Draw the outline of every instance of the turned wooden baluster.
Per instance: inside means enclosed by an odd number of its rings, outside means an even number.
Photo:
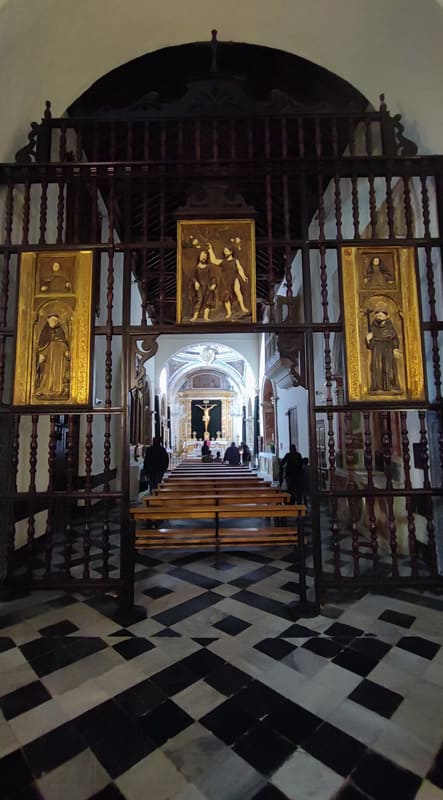
[[[371,234],[372,238],[377,238],[377,206],[374,175],[372,174],[368,176],[369,188],[369,208],[370,216]]]
[[[73,487],[74,453],[74,415],[69,415],[67,438],[66,445],[66,469],[67,491],[72,493]],[[70,499],[65,510],[65,521],[64,558],[64,565],[65,577],[71,578],[70,570],[72,555],[72,544],[71,505],[72,501]]]
[[[39,244],[42,245],[46,244],[47,213],[48,209],[48,181],[44,178],[41,183],[40,211],[40,227]]]
[[[333,555],[334,569],[334,574],[336,579],[341,579],[340,558],[340,541],[339,537],[340,531],[338,520],[338,503],[336,495],[332,494],[330,501],[331,524],[330,528],[332,536],[331,539]],[[336,458],[334,424],[334,416],[331,410],[327,412],[328,428],[328,454],[330,481],[330,489],[332,490],[335,484]]]
[[[109,576],[109,560],[110,548],[109,537],[110,533],[109,518],[110,504],[109,500],[105,495],[103,503],[103,525],[102,529],[103,579],[106,580]],[[104,481],[103,490],[105,494],[110,492],[110,478],[111,456],[111,415],[106,413],[105,418],[104,445]]]
[[[356,488],[354,460],[352,425],[353,411],[345,411],[345,457],[348,474],[347,481],[347,489],[352,493]],[[356,517],[359,506],[355,498],[350,495],[348,502],[348,506],[351,517],[351,544],[353,564],[353,573],[356,578],[360,576],[360,569],[359,560],[360,556],[359,549],[359,532]]]
[[[29,495],[36,493],[36,476],[38,445],[38,428],[39,416],[35,414],[31,418],[32,424],[31,428],[30,449],[29,466],[30,478],[28,490]],[[35,537],[35,516],[33,512],[33,505],[31,500],[30,507],[30,513],[28,517],[27,536],[27,570],[29,575],[32,575],[33,555],[33,545]]]
[[[435,532],[435,527],[433,517],[432,498],[426,494],[426,513],[428,541],[430,564],[430,571],[432,576],[438,575]],[[420,449],[422,458],[423,470],[423,489],[430,489],[431,485],[429,473],[429,454],[425,412],[418,411],[420,431]]]
[[[359,227],[360,223],[359,218],[359,207],[358,184],[358,179],[353,171],[351,178],[351,185],[352,189],[351,193],[352,199],[352,213],[354,233],[354,240],[359,240]]]
[[[391,240],[395,237],[394,220],[394,206],[392,190],[392,177],[388,172],[385,178],[386,188],[386,204],[387,214],[388,232],[388,236]]]
[[[386,488],[389,492],[393,488],[392,477],[392,440],[390,428],[390,412],[381,411],[382,427],[382,440],[384,467],[386,479]],[[392,564],[392,577],[399,577],[398,562],[398,554],[397,531],[395,519],[394,504],[394,499],[391,493],[386,496],[387,510],[387,515],[389,535],[389,541]]]
[[[49,577],[51,575],[52,567],[53,532],[56,507],[50,496],[47,518],[45,541],[45,576]],[[50,415],[50,426],[48,446],[48,486],[47,490],[50,495],[54,490],[54,478],[56,459],[56,444],[57,440],[56,425],[56,415]]]
[[[19,457],[20,429],[20,416],[14,414],[13,421],[12,441],[11,454],[11,467],[12,471],[11,484],[11,493],[17,493],[17,481]],[[14,514],[10,515],[8,530],[8,543],[7,547],[8,557],[8,569],[11,564],[15,551],[15,529]]]
[[[364,428],[364,460],[367,477],[367,483],[368,489],[374,489],[373,469],[372,434],[370,425],[371,413],[367,411],[363,412]],[[368,510],[368,515],[370,539],[370,544],[372,556],[373,568],[375,573],[377,568],[378,556],[377,522],[375,512],[375,500],[374,496],[368,496],[366,499]]]
[[[92,488],[92,473],[93,451],[93,436],[92,427],[93,417],[91,413],[86,416],[85,456],[85,494],[90,493]],[[83,555],[84,559],[83,574],[83,579],[89,579],[90,575],[90,560],[91,538],[91,500],[88,496],[85,500],[85,516],[83,534]]]
[[[3,266],[0,297],[0,328],[7,329],[8,319],[8,307],[10,283],[10,262],[11,256],[10,251],[8,248],[3,255]],[[13,224],[13,184],[9,182],[6,195],[5,220],[5,245],[9,246],[11,243]],[[6,344],[7,338],[4,334],[0,334],[0,406],[3,402],[4,383],[6,360]]]
[[[290,299],[293,297],[292,263],[292,254],[289,242],[291,237],[290,228],[290,208],[289,187],[287,169],[285,165],[283,177],[282,178],[283,208],[285,244],[284,265],[284,271],[286,287],[286,297]],[[281,125],[281,134],[282,156],[286,162],[288,155],[288,142],[287,119],[283,118]]]
[[[418,576],[417,549],[416,530],[413,511],[413,500],[411,495],[407,495],[405,501],[408,524],[408,542],[411,561],[411,574],[414,578]],[[407,424],[407,412],[400,410],[400,422],[403,462],[405,481],[405,489],[410,490],[412,487],[410,469],[410,452],[408,431]]]
[[[336,230],[337,231],[336,235],[337,241],[342,241],[342,210],[341,191],[340,178],[336,173],[334,176],[334,200],[335,208]]]
[[[406,234],[408,238],[412,238],[414,234],[413,233],[413,212],[411,202],[411,196],[409,180],[408,176],[403,176],[402,182],[403,180],[404,204],[404,208],[406,227]]]

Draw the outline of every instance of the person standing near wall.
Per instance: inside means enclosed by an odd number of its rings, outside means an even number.
[[[166,449],[162,446],[159,438],[155,436],[151,446],[147,448],[144,459],[143,470],[144,475],[148,478],[150,492],[157,488],[169,466],[169,456]]]
[[[291,445],[289,451],[280,462],[279,483],[281,487],[284,476],[286,480],[287,491],[291,494],[291,504],[301,503],[303,498],[303,471],[302,456],[297,450],[295,445]]]

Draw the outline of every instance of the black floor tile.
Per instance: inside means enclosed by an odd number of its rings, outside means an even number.
[[[21,652],[30,663],[52,652],[62,650],[61,638],[44,637],[35,639],[20,646]]]
[[[162,597],[172,593],[172,590],[165,587],[159,586],[153,586],[143,591],[142,594],[146,595],[152,599],[158,599]]]
[[[251,627],[251,623],[246,622],[236,617],[231,615],[226,617],[213,625],[213,627],[233,636],[237,635],[247,628]]]
[[[237,741],[233,748],[236,753],[250,764],[258,771],[265,775],[269,775],[281,766],[286,759],[295,750],[295,745],[282,736],[271,728],[267,721],[261,722]]]
[[[378,618],[382,620],[388,622],[397,626],[406,628],[410,628],[415,621],[416,617],[398,612],[393,610],[388,609],[382,613]]]
[[[168,700],[152,711],[140,717],[138,721],[142,729],[146,734],[158,747],[194,723],[193,718],[188,715],[184,710],[179,707],[171,700]]]
[[[410,637],[404,637],[397,642],[396,646],[403,649],[427,659],[432,660],[440,649],[440,646],[434,642],[417,636],[412,636]]]
[[[353,772],[351,779],[361,790],[375,800],[392,800],[392,798],[398,798],[402,800],[413,800],[422,781],[417,775],[405,769],[400,768],[392,762],[373,752],[369,752]]]
[[[40,678],[50,674],[71,664],[76,662],[78,659],[63,648],[60,648],[55,651],[50,652],[30,662],[33,669]]]
[[[86,712],[78,717],[73,721],[79,734],[87,745],[91,746],[95,742],[107,736],[110,730],[122,730],[128,722],[128,717],[120,706],[113,700],[108,700]]]
[[[109,636],[114,637],[131,637],[135,635],[130,631],[124,628],[122,628],[110,634],[109,635]]]
[[[0,760],[0,796],[1,800],[10,797],[13,792],[18,792],[23,790],[32,782],[32,775],[28,765],[21,751],[17,750]]]
[[[114,700],[121,709],[130,717],[135,719],[152,710],[165,701],[167,696],[148,678],[115,696]]]
[[[181,638],[181,634],[177,631],[176,631],[171,628],[163,628],[163,629],[159,631],[153,635],[153,638],[159,637],[160,638]]]
[[[268,784],[260,790],[251,800],[287,800],[287,795],[282,794],[276,787],[270,784]]]
[[[8,637],[0,637],[0,653],[5,652],[10,649],[14,648],[16,646],[13,640]]]
[[[92,750],[102,765],[107,771],[111,778],[114,779],[125,772],[156,749],[156,745],[141,728],[138,722],[132,723],[128,720],[124,727],[109,730],[105,736],[91,745]]]
[[[208,591],[203,594],[193,599],[180,604],[172,608],[158,614],[154,615],[153,619],[168,627],[173,625],[220,602],[224,599],[221,595],[216,594],[210,591]]]
[[[241,689],[249,684],[252,680],[251,676],[245,673],[228,663],[226,663],[206,676],[204,681],[221,693],[228,697],[237,693]]]
[[[171,576],[178,579],[192,584],[207,589],[212,589],[221,585],[222,582],[196,572],[182,568],[177,568],[167,573]]]
[[[391,645],[384,642],[376,638],[368,636],[359,637],[352,641],[349,646],[351,649],[380,661],[391,649]]]
[[[55,729],[24,746],[23,752],[35,778],[38,778],[76,756],[86,748],[85,740],[81,737],[75,721],[71,721]]]
[[[366,679],[364,679],[354,690],[349,696],[350,699],[386,718],[390,718],[404,699],[401,695]]]
[[[318,632],[310,630],[309,628],[299,624],[295,623],[288,628],[284,631],[279,634],[280,638],[307,638],[316,637],[320,635]]]
[[[339,639],[352,639],[363,634],[363,630],[347,625],[338,622],[334,622],[329,628],[324,631],[324,635]]]
[[[269,723],[273,729],[281,733],[297,745],[304,745],[304,743],[324,721],[319,717],[295,703],[286,700],[283,704],[272,710],[269,716]]]
[[[40,792],[36,783],[34,782],[27,786],[23,789],[13,794],[8,796],[8,800],[44,800],[43,796]]]
[[[170,666],[151,676],[151,681],[163,691],[167,696],[172,696],[182,690],[193,684],[199,679],[197,675],[189,669],[184,668],[179,662]]]
[[[67,637],[62,642],[63,649],[67,651],[74,661],[93,655],[100,651],[108,648],[108,644],[98,637],[90,637],[77,636],[73,637]]]
[[[296,649],[296,646],[291,644],[280,638],[269,638],[263,640],[255,645],[254,648],[267,655],[275,659],[280,661]]]
[[[434,761],[430,770],[427,776],[428,780],[441,789],[443,789],[443,746],[442,746]]]
[[[200,719],[201,723],[219,738],[230,746],[244,734],[256,725],[257,721],[253,716],[242,710],[236,702],[235,697],[228,700],[220,706],[216,708]]]
[[[339,793],[335,796],[335,800],[368,800],[368,796],[366,794],[362,794],[355,786],[348,782],[345,787],[339,791]]]
[[[252,717],[259,719],[274,712],[284,706],[289,702],[280,694],[259,681],[255,680],[239,692],[235,699],[235,703]]]
[[[65,636],[75,632],[79,630],[78,626],[68,620],[64,620],[54,624],[46,627],[39,630],[39,633],[43,636]]]
[[[329,638],[323,637],[318,637],[316,638],[312,638],[305,642],[302,647],[309,650],[314,653],[328,659],[336,657],[343,648],[342,644],[336,642]]]
[[[294,581],[290,581],[283,584],[280,588],[283,590],[294,594],[299,595],[300,588],[300,584]]]
[[[345,648],[334,658],[332,663],[336,664],[361,676],[366,676],[376,667],[379,662],[378,659],[359,652],[350,648]]]
[[[218,637],[192,637],[195,642],[203,647],[206,647],[213,643],[214,641],[218,641]]]
[[[0,708],[7,720],[11,719],[51,699],[51,695],[43,685],[39,681],[35,681],[0,698]]]
[[[204,678],[214,671],[221,668],[225,663],[223,659],[205,648],[203,648],[184,658],[180,663],[181,667],[193,673],[198,678]]]
[[[367,745],[363,744],[352,737],[333,726],[328,723],[322,723],[308,739],[303,742],[303,749],[310,753],[313,757],[320,761],[337,773],[345,777],[349,774],[361,760],[367,751]]]
[[[240,588],[246,588],[267,578],[280,571],[278,569],[270,566],[265,566],[246,574],[230,582],[230,585]]]
[[[238,602],[242,602],[247,605],[286,620],[292,621],[298,604],[294,604],[294,609],[288,604],[273,600],[266,597],[244,589],[241,590],[231,598]]]
[[[151,650],[155,648],[155,645],[145,638],[137,637],[134,636],[124,641],[112,646],[114,647],[112,648],[127,660],[129,660],[135,657]]]
[[[110,784],[100,791],[89,798],[89,800],[125,800],[124,796],[121,793],[117,787],[114,783],[110,783]]]

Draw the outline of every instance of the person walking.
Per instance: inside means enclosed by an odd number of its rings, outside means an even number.
[[[169,456],[166,449],[162,445],[159,438],[155,436],[151,446],[147,448],[144,458],[143,472],[147,479],[151,493],[157,488],[169,466]]]
[[[230,446],[226,449],[223,460],[223,463],[227,463],[231,466],[238,465],[240,464],[240,452],[239,448],[235,444],[233,441]]]
[[[242,464],[248,467],[250,466],[252,456],[251,451],[246,442],[243,442],[241,446],[242,454]]]
[[[280,462],[279,483],[281,487],[283,480],[285,476],[287,490],[291,495],[291,504],[302,503],[303,495],[303,471],[302,456],[297,450],[295,445],[291,445],[289,451]]]

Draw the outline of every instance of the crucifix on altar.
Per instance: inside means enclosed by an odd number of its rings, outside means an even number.
[[[203,437],[205,441],[210,438],[210,434],[208,429],[210,421],[210,411],[217,406],[215,404],[209,405],[209,400],[203,400],[203,405],[196,405],[196,407],[201,409],[203,412],[202,416],[202,420],[204,424],[204,435]]]

